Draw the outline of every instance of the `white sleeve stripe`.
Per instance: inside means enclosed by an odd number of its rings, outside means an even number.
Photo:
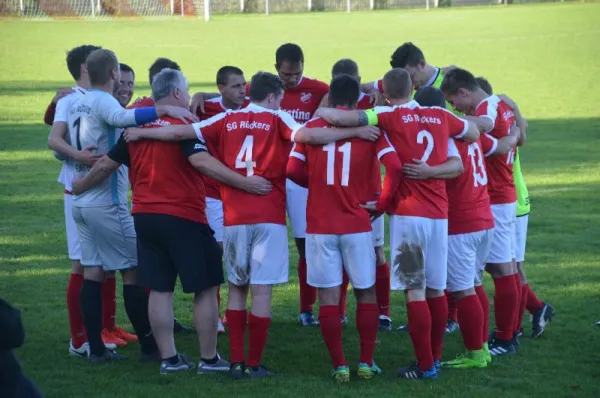
[[[302,126],[302,125],[295,121],[290,114],[284,111],[280,110],[276,112],[276,113],[281,120],[285,123],[288,128],[292,130],[292,131],[290,139],[293,143],[297,132]]]
[[[374,108],[373,108],[378,115],[383,113],[387,113],[392,112],[395,110],[393,107],[385,106],[378,106]]]
[[[197,137],[201,142],[205,142],[205,140],[201,131],[201,124],[203,123],[193,123],[192,126]]]
[[[378,92],[379,92],[378,80],[375,80],[373,84],[373,89]]]
[[[486,111],[486,115],[481,115],[487,117],[491,119],[492,123],[492,129],[489,130],[493,130],[497,116],[498,106],[500,101],[498,97],[494,95],[488,98],[487,103]],[[488,130],[486,133],[489,132]]]
[[[448,142],[448,146],[447,157],[460,157],[458,150],[455,143],[454,139],[450,139]]]
[[[306,161],[306,157],[302,154],[297,152],[291,152],[290,155],[290,157],[294,157],[304,162]]]
[[[295,137],[297,133],[303,126],[299,124],[297,124],[292,130],[291,136],[290,139],[291,142],[295,142]]]
[[[484,154],[484,157],[488,157],[492,155],[496,150],[498,145],[498,140],[494,137],[487,135],[487,136],[493,143],[492,148],[488,152]]]
[[[380,161],[384,155],[388,153],[395,152],[395,150],[393,147],[390,147],[383,149],[377,153],[377,157]]]
[[[467,120],[463,119],[461,119],[464,123],[464,127],[462,132],[454,137],[454,138],[459,139],[463,137],[467,134],[468,130],[469,123]]]

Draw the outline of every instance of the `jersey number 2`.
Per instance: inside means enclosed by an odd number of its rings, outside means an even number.
[[[238,169],[246,169],[247,176],[254,176],[254,169],[256,166],[256,162],[253,161],[253,138],[255,137],[249,135],[245,137],[244,141],[240,150],[237,155],[236,159],[235,168]]]
[[[425,130],[423,130],[418,133],[417,138],[417,143],[422,144],[426,142],[426,147],[423,155],[421,161],[426,163],[434,149],[434,139],[432,134]]]
[[[351,147],[351,142],[347,142],[339,147],[337,150],[343,154],[342,161],[342,171],[341,186],[348,186],[349,182],[350,165]],[[323,151],[327,152],[327,185],[334,185],[335,155],[336,144],[333,142],[323,146]]]

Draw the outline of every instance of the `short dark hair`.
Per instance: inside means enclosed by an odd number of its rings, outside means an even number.
[[[414,96],[414,100],[421,106],[431,107],[433,106],[445,108],[446,107],[446,103],[443,92],[437,88],[431,86],[427,86],[419,89]]]
[[[329,100],[333,106],[345,106],[351,108],[355,107],[360,94],[360,85],[357,79],[351,75],[341,74],[333,78],[330,84],[329,91]]]
[[[123,72],[130,72],[134,75],[133,76],[135,80],[135,73],[133,69],[128,65],[124,63],[120,63],[120,71]]]
[[[480,88],[473,74],[466,70],[460,68],[452,69],[452,70],[445,74],[443,81],[440,88],[445,94],[453,95],[457,93],[458,89],[466,89],[470,91],[474,91]]]
[[[96,50],[101,49],[101,47],[93,45],[83,45],[74,48],[67,52],[66,62],[68,69],[74,80],[79,80],[81,77],[81,65],[86,63],[86,60],[90,53]]]
[[[301,47],[296,44],[292,43],[287,43],[280,46],[276,51],[276,65],[278,69],[281,66],[282,62],[286,61],[292,64],[304,63],[304,56]]]
[[[493,95],[493,89],[491,85],[487,79],[483,77],[476,77],[475,79],[480,88],[484,91],[489,95]]]
[[[415,45],[411,42],[406,42],[397,48],[391,57],[390,64],[393,68],[404,68],[407,66],[414,66],[418,65],[421,61],[425,62],[425,58],[421,50]]]
[[[412,82],[408,73],[405,69],[399,68],[394,68],[386,73],[383,79],[383,83],[385,94],[392,99],[409,98],[412,90]]]
[[[279,76],[266,72],[258,72],[252,77],[250,85],[250,100],[254,102],[260,102],[266,99],[269,94],[282,94],[284,90],[284,85]]]
[[[106,84],[110,79],[113,70],[119,69],[119,62],[114,52],[106,49],[100,49],[93,51],[87,58],[86,63],[91,85],[99,85]]]
[[[180,66],[175,62],[167,58],[157,58],[154,62],[149,69],[149,81],[152,86],[152,82],[155,75],[162,70],[168,68],[168,69],[181,70]]]
[[[222,66],[218,71],[216,77],[216,81],[217,85],[226,85],[229,78],[229,76],[234,75],[242,76],[243,75],[243,71],[239,68],[234,66]]]
[[[342,59],[338,61],[333,65],[332,70],[332,79],[339,75],[345,74],[346,75],[354,76],[358,77],[359,72],[357,63],[351,59]]]

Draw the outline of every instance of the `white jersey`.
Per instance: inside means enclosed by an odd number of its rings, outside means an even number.
[[[68,114],[68,127],[71,145],[80,151],[91,146],[97,147],[93,152],[99,154],[106,154],[115,144],[121,133],[121,127],[136,126],[135,115],[135,109],[128,110],[122,107],[116,99],[107,92],[96,90],[89,90],[87,94],[73,103]],[[127,170],[124,166],[119,169],[97,186],[80,195],[74,196],[73,205],[77,207],[96,207],[127,203],[128,199],[128,181]],[[74,165],[76,177],[83,177],[89,173],[91,166],[75,162]]]
[[[78,86],[73,87],[74,92],[60,99],[57,103],[53,123],[60,122],[67,123],[68,112],[72,104],[87,93],[88,91]],[[64,185],[65,189],[71,191],[71,182],[74,177],[75,173],[74,165],[73,161],[66,160],[64,161],[57,181]],[[69,141],[69,136],[67,131],[66,141]]]

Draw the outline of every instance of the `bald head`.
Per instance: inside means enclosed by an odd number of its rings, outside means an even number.
[[[385,73],[383,80],[383,86],[385,95],[390,99],[400,99],[409,98],[413,88],[410,76],[406,70],[399,68],[395,68]]]

